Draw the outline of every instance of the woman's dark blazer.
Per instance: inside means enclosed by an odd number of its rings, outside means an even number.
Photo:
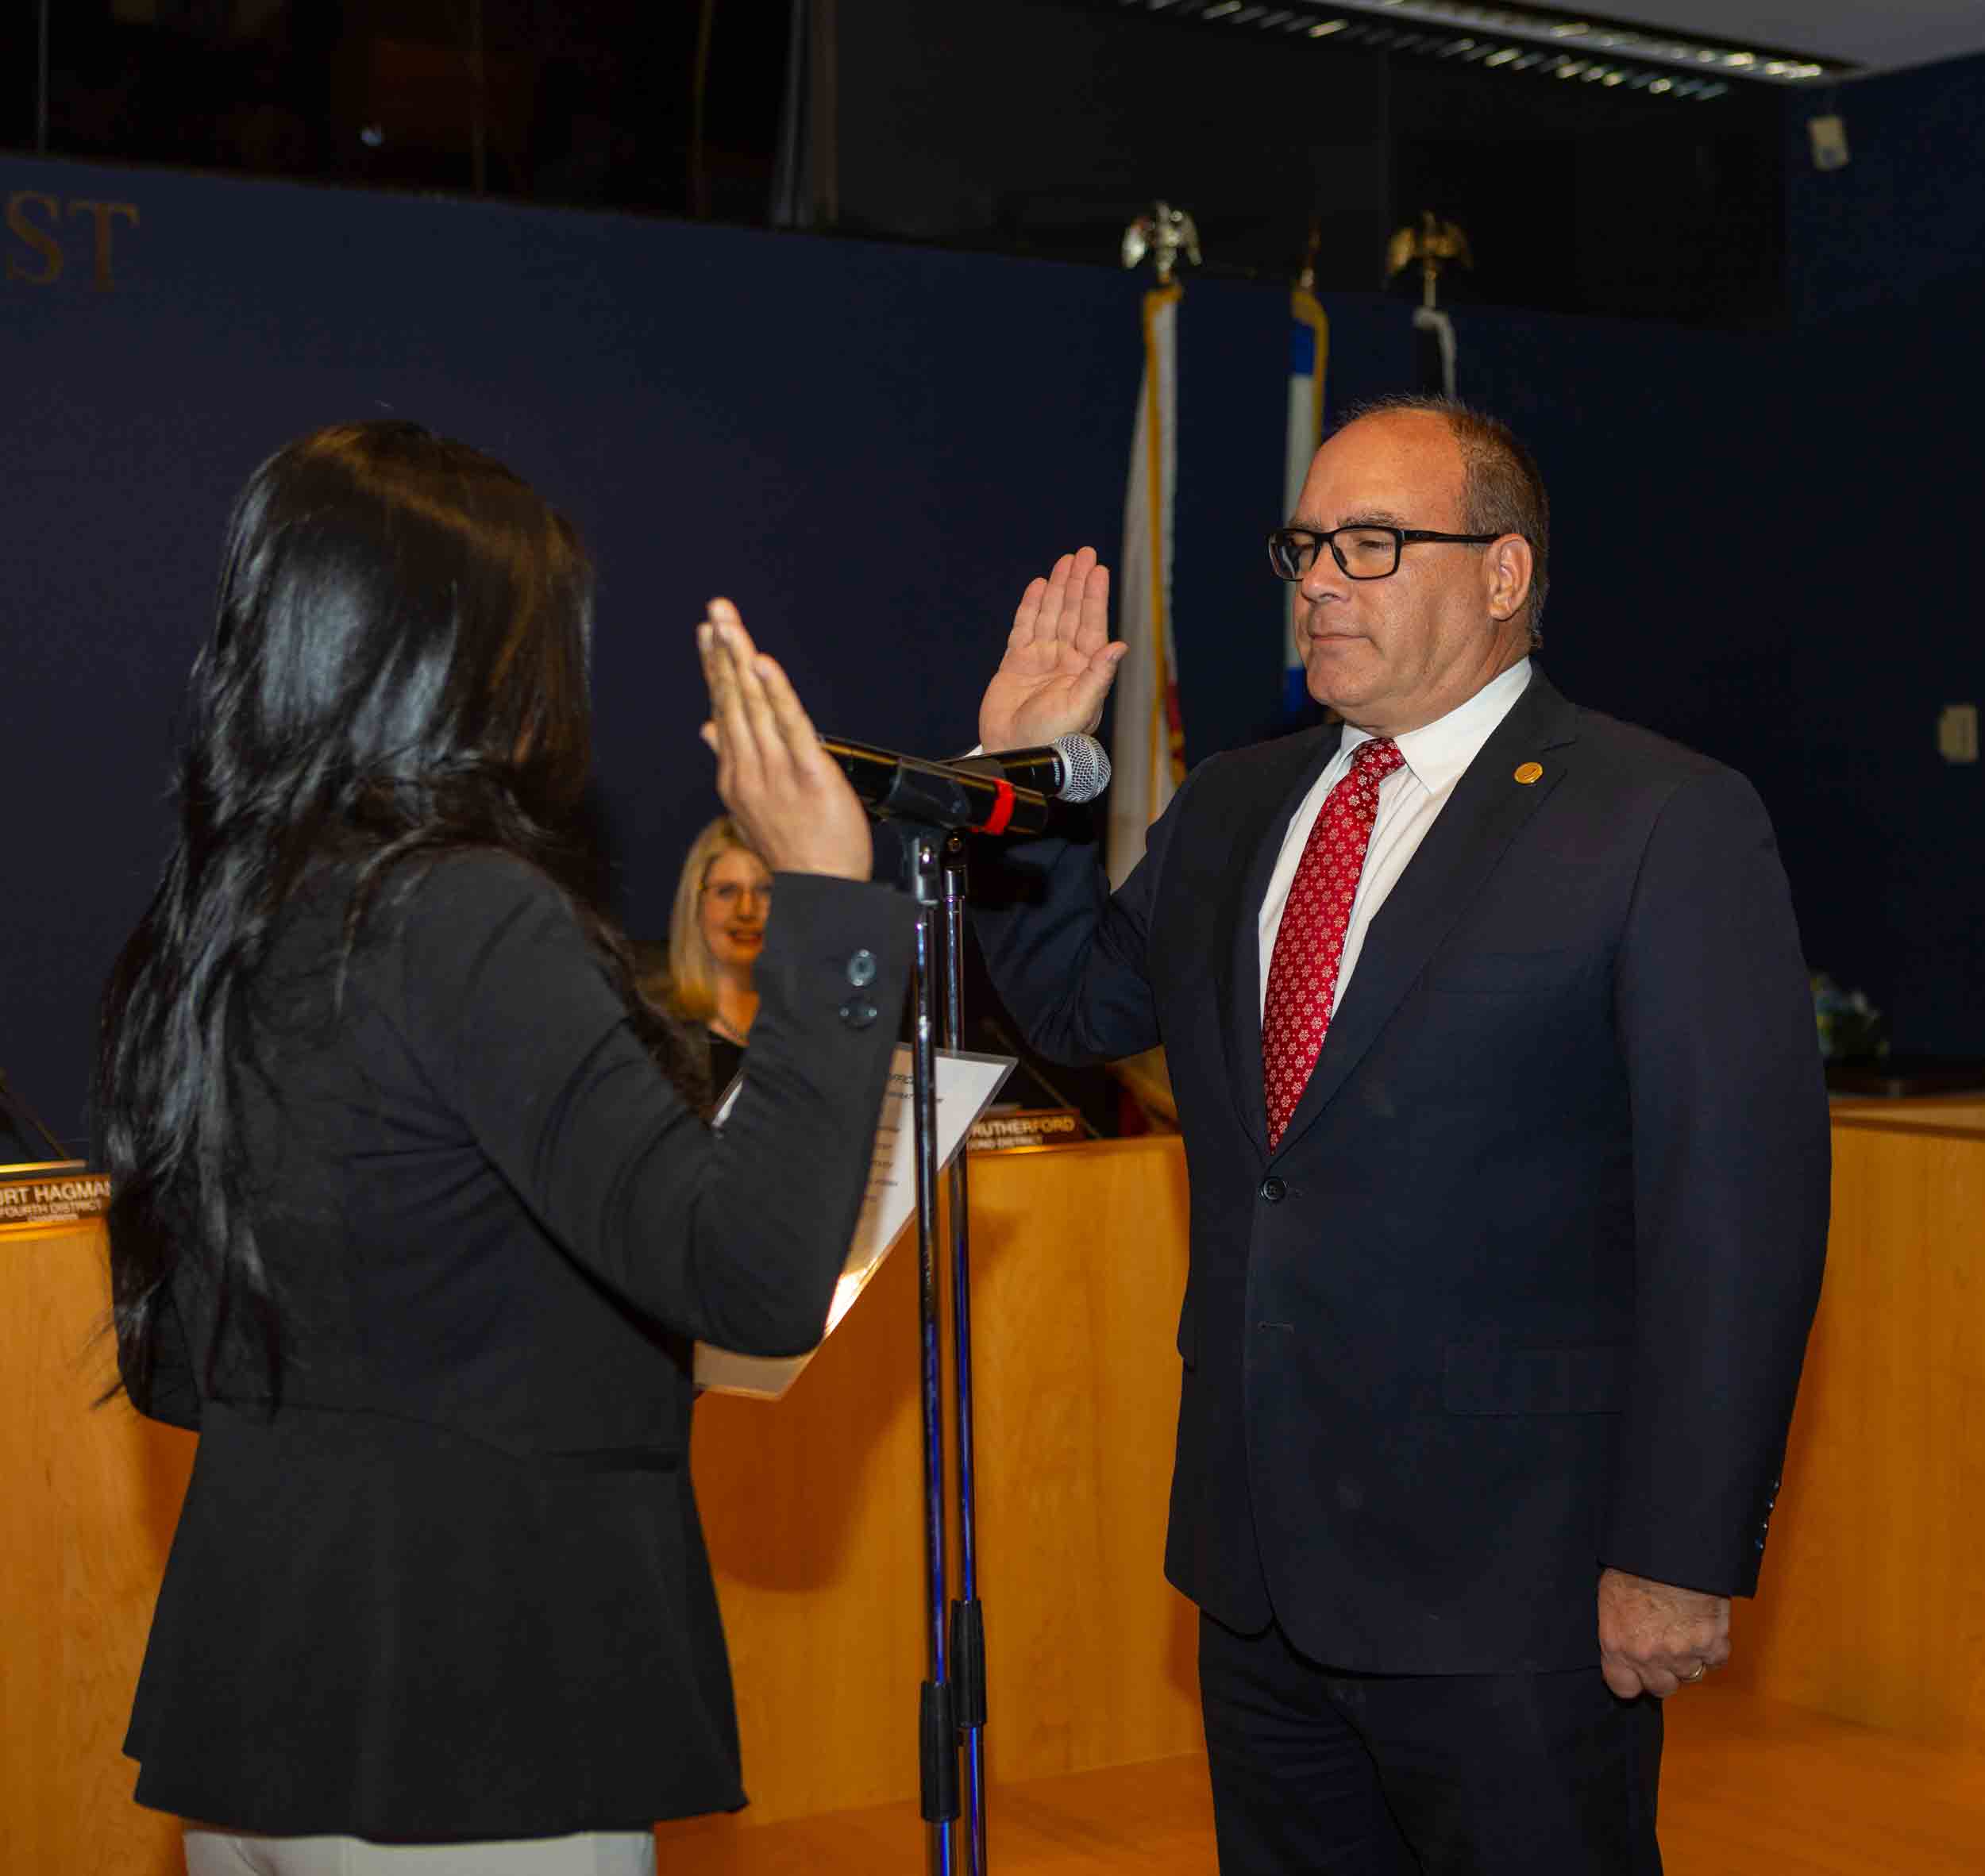
[[[688,1473],[693,1338],[771,1356],[816,1342],[860,1204],[890,1054],[912,941],[908,902],[881,886],[784,875],[761,961],[750,1082],[715,1135],[656,1068],[561,892],[520,862],[481,855],[442,861],[376,911],[339,987],[339,892],[299,902],[254,982],[237,1095],[249,1114],[249,1212],[285,1326],[280,1404],[239,1364],[205,1372],[214,1311],[197,1284],[178,1281],[152,1411],[202,1436],[153,1626],[125,1750],[141,1761],[140,1802],[260,1832],[469,1840],[620,1828],[742,1803],[734,1712],[717,1605]]]

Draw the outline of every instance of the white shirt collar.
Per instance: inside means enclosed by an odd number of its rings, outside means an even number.
[[[1452,785],[1470,763],[1530,681],[1531,660],[1526,657],[1493,679],[1466,701],[1439,719],[1398,736],[1395,740],[1407,768],[1428,792],[1437,794]],[[1346,724],[1339,756],[1348,757],[1361,742],[1373,739],[1370,733]]]

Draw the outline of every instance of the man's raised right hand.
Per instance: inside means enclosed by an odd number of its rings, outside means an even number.
[[[1108,640],[1108,573],[1089,547],[1058,559],[1049,576],[1031,580],[1023,595],[1002,661],[985,695],[979,717],[980,745],[989,753],[1046,745],[1071,732],[1093,733],[1127,644]]]

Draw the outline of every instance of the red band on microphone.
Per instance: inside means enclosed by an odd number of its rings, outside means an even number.
[[[995,778],[996,802],[993,810],[980,825],[978,831],[995,835],[1004,833],[1011,820],[1016,803],[1015,789],[1012,784],[1003,776]]]

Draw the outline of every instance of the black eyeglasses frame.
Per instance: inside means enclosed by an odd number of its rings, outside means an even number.
[[[1505,537],[1504,534],[1459,534],[1399,527],[1381,523],[1352,523],[1328,532],[1285,526],[1270,531],[1266,539],[1271,569],[1278,578],[1290,583],[1301,582],[1305,572],[1285,572],[1278,560],[1278,549],[1283,543],[1293,541],[1312,544],[1312,563],[1316,549],[1326,545],[1345,577],[1362,581],[1390,578],[1397,572],[1405,545],[1425,543],[1487,545]],[[1346,532],[1388,534],[1393,537],[1395,547],[1393,564],[1384,574],[1361,574],[1352,572],[1336,537]]]

